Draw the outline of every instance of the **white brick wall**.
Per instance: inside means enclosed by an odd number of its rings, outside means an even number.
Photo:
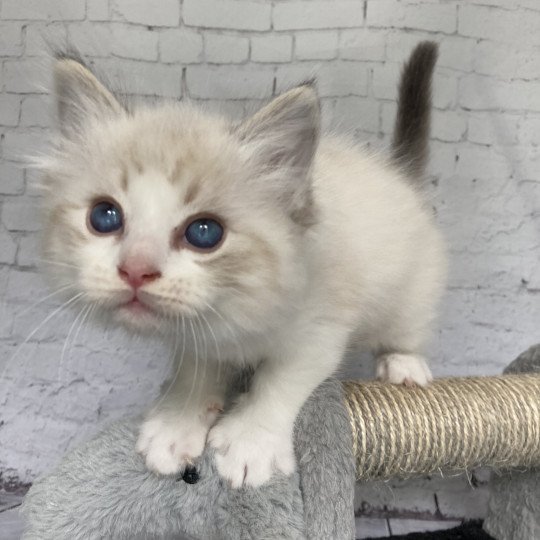
[[[76,312],[61,313],[33,332],[56,308],[54,297],[31,306],[49,294],[38,273],[39,191],[31,184],[36,174],[25,168],[25,156],[43,148],[50,124],[46,88],[49,70],[43,39],[62,44],[69,39],[114,80],[120,76],[128,93],[173,98],[189,97],[236,115],[252,110],[266,97],[317,73],[326,125],[336,126],[376,145],[387,142],[394,121],[396,86],[400,65],[416,42],[429,37],[442,45],[436,76],[430,190],[440,223],[449,241],[452,264],[448,291],[431,351],[436,375],[498,373],[516,354],[539,340],[540,314],[539,217],[540,179],[540,4],[537,0],[166,0],[1,0],[0,13],[0,472],[27,482],[54,463],[65,449],[114,417],[136,413],[154,396],[167,368],[167,355],[157,343],[127,343],[121,333],[73,323]],[[363,512],[376,517],[389,508],[425,516],[436,514],[451,518],[482,515],[485,502],[484,481],[475,492],[464,478],[438,482],[420,481],[359,487],[359,501],[371,501]],[[360,371],[371,375],[371,367],[365,365]]]

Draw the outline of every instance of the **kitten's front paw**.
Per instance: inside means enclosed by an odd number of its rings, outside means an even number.
[[[211,430],[208,438],[211,446],[217,450],[216,457],[216,465],[221,476],[230,481],[233,488],[239,488],[243,486],[257,487],[269,481],[273,473],[280,471],[287,476],[295,471],[295,461],[292,437],[292,431],[284,433],[267,429],[262,426],[253,425],[249,418],[244,418],[242,414],[233,412],[230,416],[224,418],[215,426]]]
[[[202,454],[205,446],[208,431],[217,414],[217,410],[210,408],[202,413],[190,412],[179,414],[169,411],[160,411],[151,416],[142,423],[135,450],[144,456],[147,468],[156,473],[166,475],[174,474],[183,470]]]
[[[425,386],[431,382],[433,378],[429,368],[423,357],[417,355],[392,353],[378,357],[377,362],[377,379],[394,384],[403,384],[407,386],[419,385],[420,386]]]

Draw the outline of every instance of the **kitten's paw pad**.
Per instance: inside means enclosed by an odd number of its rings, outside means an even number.
[[[292,438],[292,434],[286,434],[274,433],[261,427],[255,427],[233,415],[225,418],[212,428],[209,434],[209,441],[212,447],[216,449],[216,464],[219,474],[231,483],[233,488],[239,488],[243,486],[258,487],[269,481],[274,472],[280,472],[286,475],[292,474],[296,468]]]
[[[377,379],[394,384],[402,384],[406,386],[415,386],[413,385],[425,386],[431,382],[433,378],[429,368],[424,358],[420,356],[407,354],[391,353],[377,358]]]
[[[136,446],[136,450],[144,456],[147,468],[154,472],[163,475],[174,474],[184,470],[186,466],[192,464],[202,453],[204,449],[207,435],[210,425],[202,420],[195,414],[191,416],[176,416],[169,414],[158,415],[151,417],[142,424]]]

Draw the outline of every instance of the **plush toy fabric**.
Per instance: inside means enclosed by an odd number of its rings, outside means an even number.
[[[296,425],[295,442],[299,472],[290,477],[276,476],[271,483],[258,489],[233,490],[220,478],[215,469],[211,452],[205,453],[198,466],[199,481],[191,485],[181,478],[159,477],[146,470],[142,459],[134,450],[138,421],[133,419],[114,424],[93,439],[69,454],[52,473],[35,482],[26,497],[23,507],[26,523],[25,540],[69,540],[166,538],[211,540],[216,539],[354,539],[354,515],[353,498],[355,477],[349,418],[343,404],[342,388],[339,382],[332,380],[321,385],[304,407]]]

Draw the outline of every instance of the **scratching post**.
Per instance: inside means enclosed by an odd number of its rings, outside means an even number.
[[[345,401],[350,417],[357,478],[362,481],[429,474],[438,471],[461,471],[480,466],[488,466],[499,469],[540,467],[540,375],[523,374],[497,377],[453,378],[436,380],[426,388],[395,386],[379,383],[345,382]]]

